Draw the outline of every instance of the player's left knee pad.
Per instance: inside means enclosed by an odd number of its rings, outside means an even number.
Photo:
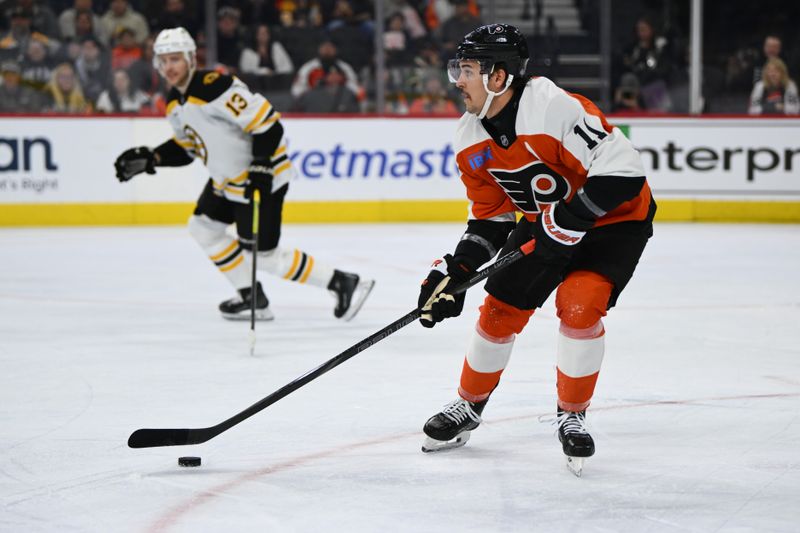
[[[560,328],[563,333],[570,337],[577,338],[590,338],[599,334],[602,330],[601,320],[607,313],[607,305],[613,289],[613,283],[602,275],[587,271],[577,271],[569,274],[559,287],[556,296],[556,303],[557,315],[561,322]]]
[[[535,311],[520,309],[512,305],[505,303],[491,295],[487,295],[482,306],[480,306],[480,316],[478,325],[481,330],[490,336],[499,339],[504,339],[521,332]]]

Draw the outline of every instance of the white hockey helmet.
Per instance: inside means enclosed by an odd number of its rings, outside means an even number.
[[[191,72],[196,68],[196,45],[194,40],[188,31],[182,27],[163,29],[157,36],[154,42],[153,47],[154,54],[153,59],[154,67],[161,72],[159,55],[180,52],[184,53]]]

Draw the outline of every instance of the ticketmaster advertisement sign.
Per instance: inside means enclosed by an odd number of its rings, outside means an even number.
[[[123,185],[114,178],[113,161],[127,147],[142,145],[154,146],[172,135],[164,119],[38,117],[34,118],[0,118],[0,225],[152,223],[183,222],[208,177],[199,161],[181,169],[160,169],[156,176],[142,175]],[[298,172],[287,201],[287,219],[297,221],[322,221],[463,220],[465,213],[464,191],[455,166],[452,137],[456,123],[455,119],[318,119],[291,117],[284,120],[291,157]],[[640,151],[652,187],[661,206],[659,215],[666,220],[800,220],[800,119],[611,119],[623,128]],[[784,213],[776,218],[758,214],[762,209],[727,210],[725,216],[700,216],[694,207],[705,204],[761,206],[769,202],[770,211]]]

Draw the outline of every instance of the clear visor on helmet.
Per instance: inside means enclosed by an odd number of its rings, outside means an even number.
[[[482,74],[490,71],[485,63],[477,60],[461,59],[449,59],[447,65],[447,69],[449,81],[452,83],[457,83],[460,77],[464,75],[464,79],[468,81],[474,77],[478,77]]]

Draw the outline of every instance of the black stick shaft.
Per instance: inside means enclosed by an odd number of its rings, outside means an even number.
[[[138,429],[129,437],[128,446],[134,448],[197,444],[205,442],[254,415],[380,341],[418,319],[421,313],[419,309],[414,309],[405,315],[284,386],[237,414],[215,426],[195,429]],[[453,294],[464,292],[481,281],[532,252],[535,244],[533,240],[500,258],[493,264],[473,274],[466,282],[454,289]]]

